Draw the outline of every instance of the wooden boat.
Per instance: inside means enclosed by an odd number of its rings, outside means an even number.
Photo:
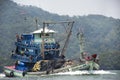
[[[16,61],[15,65],[11,66],[5,66],[4,68],[4,72],[6,76],[11,77],[16,77],[33,76],[51,74],[62,72],[72,71],[81,70],[88,70],[99,69],[99,66],[97,62],[97,55],[95,54],[88,58],[88,55],[87,58],[84,54],[83,41],[83,34],[81,33],[78,34],[78,38],[80,42],[80,46],[81,50],[80,55],[81,56],[79,60],[66,60],[65,57],[64,53],[65,53],[69,40],[72,30],[74,21],[66,21],[64,22],[43,22],[43,28],[37,30],[29,34],[22,34],[20,38],[18,34],[16,36],[17,40],[15,43],[16,47],[15,51],[12,51],[12,53],[11,58],[16,60]],[[45,26],[47,26],[51,24],[66,24],[67,28],[68,26],[66,33],[67,31],[67,37],[64,44],[62,49],[60,49],[60,44],[54,40],[53,36],[56,32],[56,31],[49,29]]]

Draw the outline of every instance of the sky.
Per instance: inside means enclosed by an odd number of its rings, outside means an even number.
[[[103,15],[108,17],[119,18],[120,20],[120,0],[14,0],[12,1],[19,3],[17,4],[26,5],[30,5],[35,6],[41,8],[46,11],[50,12],[51,13],[55,13],[61,15],[77,16],[81,16],[91,14],[96,14]]]

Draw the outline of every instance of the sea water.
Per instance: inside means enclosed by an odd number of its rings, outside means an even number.
[[[59,73],[48,75],[42,76],[38,76],[28,77],[19,78],[17,77],[13,78],[3,77],[5,76],[1,74],[2,76],[1,75],[0,80],[120,80],[120,70],[108,70],[110,71],[106,70],[99,70],[97,71],[74,71]]]

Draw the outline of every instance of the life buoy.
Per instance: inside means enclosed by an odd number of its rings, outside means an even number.
[[[14,72],[12,70],[10,73],[10,77],[14,77]]]

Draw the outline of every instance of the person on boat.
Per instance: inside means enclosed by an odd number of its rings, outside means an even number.
[[[92,56],[91,54],[93,61],[98,63],[99,59],[97,54],[93,54]]]
[[[95,59],[97,56],[97,54],[93,54],[92,57],[93,58]]]
[[[33,60],[33,56],[31,56],[29,57],[31,61]]]
[[[22,41],[23,39],[23,37],[21,33],[19,40]]]
[[[17,32],[16,35],[17,43],[20,39],[20,38]]]
[[[18,65],[18,61],[16,61],[15,64],[15,69]]]
[[[21,36],[21,40],[25,39],[24,38],[22,34]]]
[[[85,59],[87,61],[88,61],[92,60],[91,56],[87,56]]]
[[[83,58],[87,61],[93,60],[92,59],[91,55],[90,55],[86,52],[84,52],[83,54]]]
[[[23,56],[25,52],[24,53],[24,49],[23,48],[20,52],[21,55]]]

